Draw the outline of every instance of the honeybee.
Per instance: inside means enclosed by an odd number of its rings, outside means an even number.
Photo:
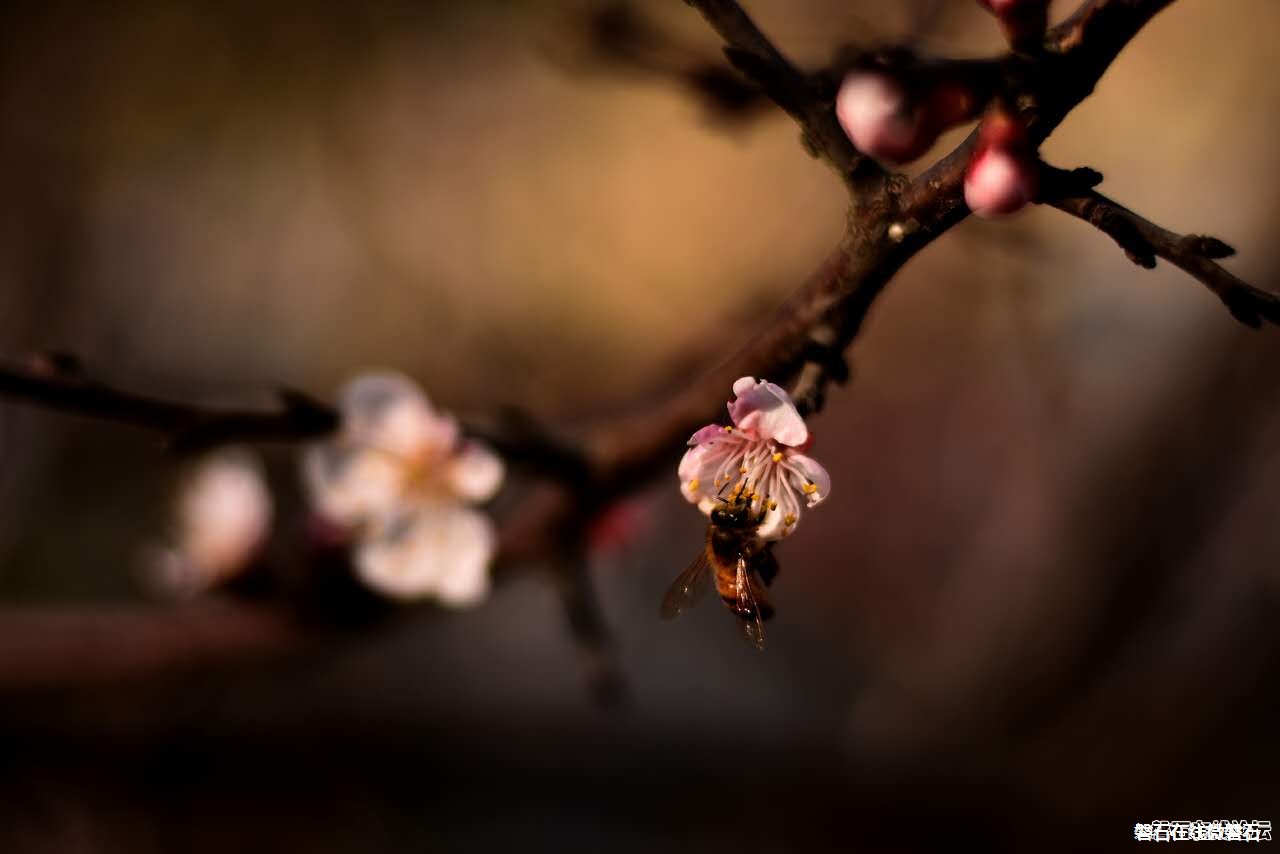
[[[704,548],[685,571],[677,577],[663,598],[661,612],[663,618],[672,619],[697,602],[708,585],[708,580],[714,578],[716,590],[727,608],[737,617],[744,637],[758,650],[763,650],[765,639],[764,622],[774,614],[765,589],[778,572],[778,564],[772,552],[772,543],[761,540],[755,533],[767,511],[766,502],[761,502],[760,510],[753,514],[751,505],[754,497],[749,489],[736,491],[711,511]]]

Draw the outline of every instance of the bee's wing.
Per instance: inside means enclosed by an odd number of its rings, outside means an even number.
[[[764,620],[753,587],[752,573],[748,568],[745,558],[740,556],[738,560],[735,581],[735,596],[734,609],[740,621],[740,627],[745,638],[757,651],[763,651],[765,642]]]
[[[661,614],[664,619],[672,619],[696,603],[708,587],[708,583],[711,577],[711,564],[704,548],[693,561],[675,580],[666,593],[661,604]]]

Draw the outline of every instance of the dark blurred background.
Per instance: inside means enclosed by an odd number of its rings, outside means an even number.
[[[914,260],[885,293],[853,351],[856,378],[812,424],[834,491],[783,547],[768,652],[754,656],[715,606],[663,625],[655,604],[701,543],[703,525],[665,478],[639,499],[647,522],[625,549],[598,555],[592,566],[627,685],[625,704],[608,710],[591,701],[555,589],[539,574],[514,574],[476,611],[415,610],[389,625],[276,655],[251,655],[141,678],[0,683],[0,850],[19,852],[534,850],[930,851],[970,842],[992,851],[1118,847],[1152,819],[1279,818],[1278,750],[1280,409],[1275,396],[1280,334],[1242,329],[1200,284],[1169,268],[1138,270],[1101,234],[1052,210],[1032,210],[1004,223],[967,222]],[[351,372],[386,365],[418,376],[438,403],[467,415],[515,405],[560,425],[642,408],[759,325],[839,238],[843,211],[839,182],[801,150],[794,126],[767,111],[720,115],[655,66],[715,63],[718,44],[694,12],[676,1],[633,4],[677,57],[616,62],[591,39],[594,2],[20,3],[0,13],[0,354],[69,349],[98,373],[129,387],[206,402],[264,403],[280,381],[326,396]],[[1173,230],[1218,234],[1240,250],[1230,268],[1255,284],[1277,290],[1275,138],[1280,96],[1272,55],[1280,8],[1273,0],[1181,0],[1152,23],[1044,149],[1048,161],[1103,170],[1106,192]],[[139,552],[164,532],[178,466],[145,434],[3,404],[0,420],[0,626],[12,663],[84,615],[140,608]],[[921,49],[968,57],[1000,50],[999,31],[975,3],[755,0],[747,8],[796,60],[818,66],[842,43],[908,42]],[[289,451],[274,451],[276,479],[292,482]]]

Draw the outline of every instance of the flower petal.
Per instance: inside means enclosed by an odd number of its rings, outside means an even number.
[[[177,507],[176,549],[184,559],[204,574],[207,585],[213,585],[235,574],[247,564],[268,533],[273,510],[272,498],[267,486],[261,465],[255,457],[240,449],[229,449],[214,454],[200,462],[189,476],[179,495]]]
[[[692,447],[712,442],[726,433],[726,428],[718,424],[710,424],[701,428],[692,435],[687,444]]]
[[[396,373],[385,372],[360,375],[346,384],[339,398],[345,436],[350,443],[378,448],[385,453],[409,460],[415,460],[447,454],[457,442],[459,431],[456,421],[450,416],[436,413],[420,387],[407,377]]]
[[[736,399],[728,404],[730,416],[739,429],[760,440],[771,440],[783,445],[794,446],[804,443],[808,437],[808,429],[788,393],[778,385],[763,380],[756,382],[751,377],[742,377],[734,385]]]
[[[737,465],[734,461],[752,444],[737,434],[718,427],[717,437],[693,446],[686,451],[678,467],[682,493],[688,501],[698,503],[710,502],[704,512],[708,512],[729,473],[737,474]],[[703,428],[698,434],[708,433],[709,428]]]
[[[486,502],[495,495],[503,482],[505,471],[503,461],[486,446],[478,442],[470,441],[463,444],[447,464],[446,477],[450,487],[457,496],[473,503]]]
[[[439,580],[435,596],[441,603],[451,607],[462,608],[477,605],[486,598],[491,588],[489,567],[496,549],[496,534],[489,518],[481,513],[460,508],[450,524],[452,533],[450,565],[447,571]]]
[[[482,514],[455,505],[432,503],[419,506],[409,513],[387,521],[377,532],[358,547],[353,558],[361,580],[376,591],[392,598],[410,600],[436,596],[443,604],[458,607],[474,604],[484,598],[489,588],[488,568],[496,548],[496,538],[491,522]]]
[[[823,466],[810,457],[796,453],[788,453],[785,462],[792,475],[792,484],[803,495],[807,507],[815,506],[826,498],[830,492],[831,482],[829,474]]]
[[[769,481],[769,499],[771,503],[762,523],[756,530],[756,535],[763,540],[778,540],[790,535],[794,530],[800,518],[800,506],[795,492],[781,483],[782,479],[775,468]]]
[[[303,479],[313,505],[323,517],[340,525],[353,526],[365,523],[376,517],[387,515],[396,509],[406,490],[406,469],[397,459],[377,451],[326,443],[308,447],[302,457]]]

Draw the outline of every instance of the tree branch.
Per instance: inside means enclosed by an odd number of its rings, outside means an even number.
[[[807,282],[782,308],[774,322],[726,360],[658,406],[596,427],[576,443],[534,441],[523,450],[534,457],[553,445],[565,463],[547,467],[550,483],[542,483],[501,526],[500,560],[505,564],[570,555],[583,517],[670,468],[694,430],[720,417],[733,380],[748,374],[784,384],[799,375],[798,400],[808,413],[820,408],[826,384],[845,378],[844,352],[856,337],[879,294],[903,264],[970,213],[963,202],[963,184],[975,134],[913,181],[889,174],[855,150],[839,128],[831,99],[814,80],[794,68],[733,0],[689,0],[724,39],[729,58],[801,125],[810,148],[831,163],[855,192],[844,238]],[[1033,144],[1039,144],[1092,89],[1123,46],[1171,0],[1088,0],[1071,18],[1047,32],[1044,53],[1021,58],[1011,102],[1019,106]],[[200,435],[222,436],[249,423],[251,438],[294,437],[313,428],[318,436],[334,428],[330,420],[318,418],[302,431],[286,404],[285,413],[212,413],[93,386],[38,383],[28,374],[0,372],[0,392],[62,409],[121,420],[181,438],[204,421]],[[1206,271],[1220,244],[1168,244],[1165,251],[1194,269]],[[1216,290],[1240,317],[1240,294],[1254,295],[1254,290],[1232,278],[1219,280]],[[567,587],[570,620],[581,620],[590,590]],[[1143,234],[1131,213],[1115,205],[1118,217]],[[1161,254],[1158,232],[1144,232],[1154,254]],[[5,664],[0,659],[0,686],[6,683]],[[1115,203],[1087,197],[1092,206]],[[587,624],[589,638],[599,629]]]
[[[249,602],[211,599],[171,606],[75,606],[7,608],[0,612],[0,688],[5,692],[60,689],[113,683],[131,679],[148,678],[197,666],[271,654],[278,655],[301,649],[320,638],[324,632],[317,626],[307,627],[287,611]]]
[[[298,441],[319,438],[332,432],[338,424],[337,415],[331,408],[296,390],[281,387],[277,392],[282,408],[269,412],[246,410],[218,410],[137,394],[84,378],[68,365],[65,357],[37,357],[28,368],[0,366],[0,396],[31,403],[47,408],[126,424],[162,434],[174,450],[193,451],[233,442]]]
[[[786,383],[803,373],[799,400],[807,411],[817,411],[828,383],[843,380],[849,373],[842,356],[855,338],[880,292],[904,263],[968,215],[963,199],[964,177],[976,139],[976,133],[912,182],[897,176],[856,199],[843,240],[770,325],[729,358],[654,411],[605,426],[587,438],[586,454],[596,480],[608,494],[630,489],[657,465],[677,458],[689,434],[722,415],[726,391],[737,377],[749,375]],[[1040,73],[1026,73],[1020,99],[1035,143],[1040,143],[1093,88],[1111,61],[1148,20],[1172,0],[1090,0],[1068,20],[1050,31],[1045,40],[1056,49],[1039,60],[1046,64]],[[691,0],[731,47],[745,52],[775,69],[775,77],[794,81],[799,75],[732,0]],[[796,96],[774,96],[785,110]]]
[[[1042,203],[1058,209],[1088,223],[1112,238],[1135,264],[1148,269],[1155,268],[1157,257],[1165,260],[1197,279],[1221,299],[1236,319],[1253,328],[1260,328],[1264,321],[1280,325],[1280,297],[1246,283],[1214,261],[1233,255],[1235,250],[1223,241],[1210,236],[1178,234],[1161,227],[1091,188],[1102,180],[1099,173],[1086,169],[1071,172],[1044,165]]]

